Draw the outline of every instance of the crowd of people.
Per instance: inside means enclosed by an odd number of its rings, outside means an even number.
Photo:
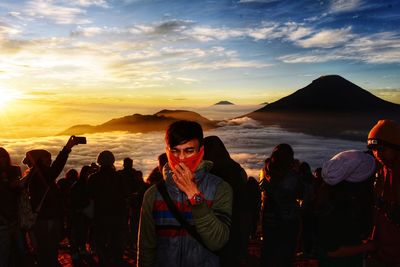
[[[100,152],[95,163],[81,168],[68,170],[63,178],[59,178],[74,146],[80,144],[80,140],[72,135],[53,161],[49,152],[42,149],[29,150],[22,162],[29,168],[22,174],[20,167],[12,164],[6,148],[0,147],[0,267],[28,266],[61,267],[58,259],[60,246],[66,246],[71,256],[73,266],[129,266],[123,254],[128,250],[133,252],[135,265],[142,267],[151,266],[229,267],[250,266],[248,251],[249,239],[261,242],[259,266],[278,267],[294,266],[295,257],[317,259],[318,266],[357,267],[400,267],[400,124],[390,120],[381,120],[370,130],[365,151],[352,150],[342,151],[313,171],[308,163],[296,158],[292,147],[285,143],[278,144],[264,161],[258,179],[248,176],[243,168],[231,158],[221,139],[216,136],[203,137],[203,130],[197,122],[183,120],[172,123],[165,132],[166,152],[158,156],[158,163],[145,181],[141,171],[134,168],[132,158],[123,158],[123,169],[116,170],[114,153],[107,150]]]

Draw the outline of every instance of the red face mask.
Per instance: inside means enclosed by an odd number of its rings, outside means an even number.
[[[203,158],[204,154],[204,147],[202,146],[199,152],[192,156],[181,160],[178,157],[174,156],[172,152],[167,149],[166,148],[166,152],[168,159],[169,164],[173,171],[174,169],[175,171],[175,166],[179,164],[180,163],[184,163],[194,174]]]

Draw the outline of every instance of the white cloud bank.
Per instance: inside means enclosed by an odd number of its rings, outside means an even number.
[[[274,127],[248,127],[250,120],[246,118],[242,121],[237,120],[231,125],[205,132],[205,136],[214,135],[219,136],[226,146],[231,156],[245,168],[249,176],[257,176],[265,158],[270,154],[274,146],[280,143],[287,143],[293,146],[296,158],[310,163],[313,168],[319,167],[325,161],[340,151],[351,149],[364,149],[366,144],[359,142],[321,138],[298,133],[290,133]],[[117,169],[121,168],[123,157],[131,157],[134,162],[134,167],[143,171],[145,178],[157,164],[157,156],[164,151],[164,132],[154,132],[145,134],[112,133],[96,134],[87,135],[88,144],[74,147],[64,171],[73,168],[80,169],[83,165],[95,162],[98,153],[104,150],[110,150],[115,154]],[[38,148],[48,149],[52,154],[53,159],[68,139],[66,136],[56,137],[24,139],[13,139],[3,140],[2,146],[8,150],[14,163],[20,164],[27,150]]]

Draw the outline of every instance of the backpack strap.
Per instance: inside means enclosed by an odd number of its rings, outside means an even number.
[[[166,203],[168,207],[168,208],[177,221],[181,224],[181,226],[185,228],[192,237],[206,248],[208,249],[205,245],[201,238],[199,234],[193,225],[190,225],[176,206],[173,202],[167,190],[164,180],[162,180],[156,184],[158,190],[161,195]]]

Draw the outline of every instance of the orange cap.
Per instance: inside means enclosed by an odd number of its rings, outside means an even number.
[[[385,120],[379,120],[377,124],[371,129],[368,135],[368,147],[372,147],[375,145],[382,145],[391,146],[400,149],[400,124],[396,123],[395,121],[391,120],[383,119]]]

